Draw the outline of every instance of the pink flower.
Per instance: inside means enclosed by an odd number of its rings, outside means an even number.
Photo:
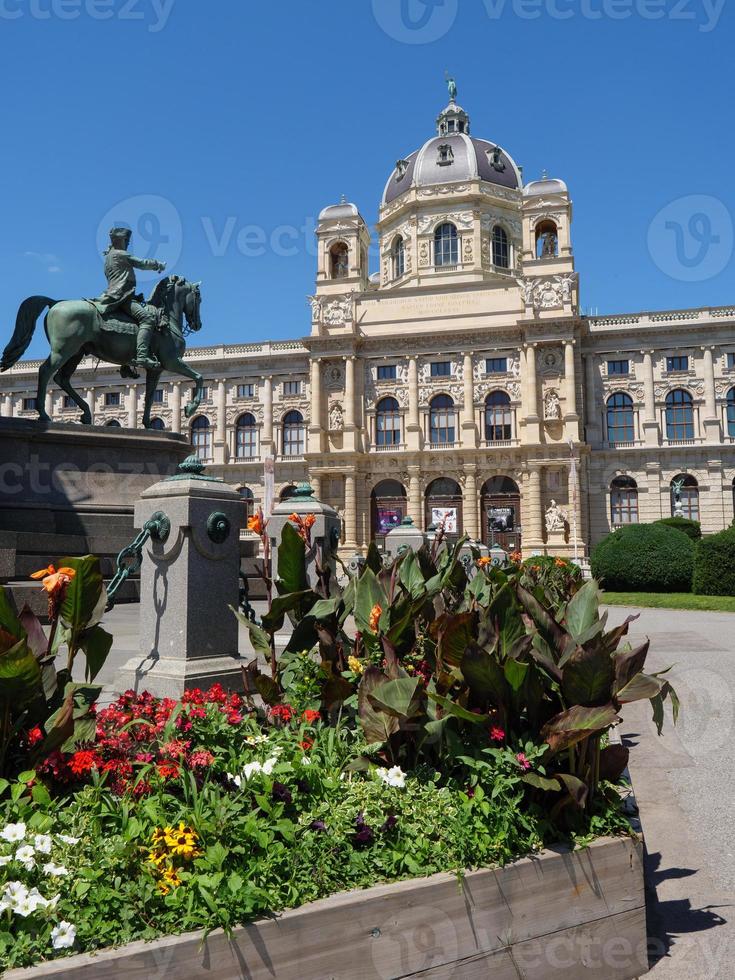
[[[500,742],[504,741],[505,737],[505,731],[498,726],[492,726],[489,731],[489,736],[492,741]]]
[[[531,767],[531,764],[523,752],[516,754],[516,758],[519,764],[524,771],[528,771]]]

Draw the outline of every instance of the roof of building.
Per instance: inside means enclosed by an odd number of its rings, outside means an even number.
[[[529,182],[523,189],[523,193],[524,197],[531,197],[562,193],[566,194],[568,190],[566,183],[560,179],[554,178],[550,178],[544,175],[541,179]]]

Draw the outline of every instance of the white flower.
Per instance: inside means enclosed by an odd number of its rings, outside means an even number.
[[[259,761],[255,760],[246,764],[242,771],[242,778],[249,779],[253,774],[263,772],[263,767]]]
[[[0,867],[7,865],[11,860],[13,858],[9,855],[3,855],[1,856],[0,857]]]
[[[388,769],[382,767],[377,769],[377,775],[386,785],[397,788],[404,788],[406,784],[406,775],[398,765]]]
[[[278,761],[277,757],[273,757],[265,761],[262,767],[262,771],[267,774],[271,774],[273,770]]]
[[[268,736],[264,735],[260,735],[258,736],[247,736],[245,740],[249,745],[257,745],[262,744],[268,741]]]
[[[37,852],[50,855],[52,846],[52,839],[50,835],[41,834],[37,834],[34,838],[33,846]]]
[[[35,866],[35,852],[33,846],[27,843],[16,850],[15,859],[23,864],[28,871]]]
[[[76,927],[71,923],[62,920],[52,931],[51,936],[53,948],[58,949],[70,948],[74,943],[76,935]]]
[[[11,824],[7,824],[4,829],[0,832],[0,836],[3,840],[14,843],[21,841],[25,838],[26,830],[26,824],[21,822],[22,823]]]
[[[311,760],[308,756],[304,755],[300,758],[300,763],[301,765],[306,766],[311,765]]]
[[[66,867],[60,865],[56,865],[52,860],[42,867],[45,874],[58,877],[67,875],[68,871]]]
[[[60,841],[69,845],[75,845],[79,842],[80,838],[76,837],[69,836],[64,834],[58,834],[57,837]]]
[[[15,914],[25,917],[34,913],[37,909],[39,904],[36,898],[29,895],[15,903],[12,907]]]
[[[13,903],[28,896],[28,890],[26,885],[22,881],[11,881],[6,883],[3,893],[3,897],[8,899]]]

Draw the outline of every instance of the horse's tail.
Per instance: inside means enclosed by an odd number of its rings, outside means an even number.
[[[58,301],[42,296],[32,296],[22,302],[17,313],[15,329],[11,339],[5,348],[0,359],[0,372],[6,371],[11,367],[22,357],[29,345],[34,333],[37,319],[46,307],[52,307]]]

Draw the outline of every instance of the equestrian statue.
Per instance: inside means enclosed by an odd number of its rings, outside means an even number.
[[[128,227],[115,227],[110,232],[111,245],[105,252],[104,270],[108,289],[96,299],[58,301],[42,296],[32,296],[22,302],[17,313],[15,330],[0,359],[0,372],[8,370],[21,358],[31,342],[39,315],[48,307],[44,325],[51,352],[39,369],[36,407],[41,421],[51,421],[45,409],[46,391],[51,378],[82,410],[81,423],[92,424],[92,414],[89,406],[71,384],[72,376],[84,357],[90,356],[119,366],[123,378],[138,378],[137,366],[146,371],[146,392],[143,419],[144,427],[151,428],[151,407],[160,376],[164,370],[191,379],[195,384],[194,394],[184,410],[187,419],[196,412],[203,394],[203,376],[183,361],[187,332],[201,330],[200,305],[200,285],[171,274],[158,282],[147,302],[136,291],[135,269],[164,271],[165,264],[154,259],[139,259],[128,252],[132,233]]]

